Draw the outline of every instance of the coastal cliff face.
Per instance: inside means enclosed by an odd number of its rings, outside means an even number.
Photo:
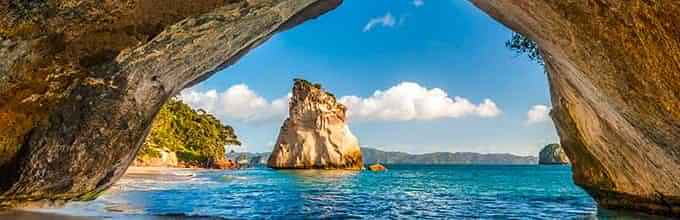
[[[47,201],[84,200],[93,199],[121,176],[132,162],[149,129],[151,122],[163,103],[184,88],[201,81],[217,71],[234,63],[247,52],[278,32],[285,30],[328,11],[340,4],[341,0],[225,0],[188,1],[176,0],[162,1],[140,0],[112,1],[87,1],[81,0],[59,1],[36,0],[32,1],[2,1],[0,5],[0,206],[15,206],[34,201]]]
[[[574,182],[591,194],[601,207],[619,209],[629,209],[668,215],[680,215],[680,31],[680,2],[671,0],[653,1],[633,0],[507,1],[470,0],[477,6],[512,29],[533,40],[538,44],[545,62],[549,80],[553,108],[551,114],[557,128],[561,143],[572,164]]]
[[[544,147],[539,153],[539,159],[538,163],[541,164],[567,164],[569,163],[569,159],[563,149],[559,144],[549,144]]]
[[[304,80],[295,80],[292,96],[290,101],[289,116],[283,123],[275,146],[268,161],[268,166],[273,168],[282,169],[344,169],[362,170],[363,166],[362,154],[357,139],[350,131],[347,125],[346,110],[345,106],[337,102],[335,97],[322,89],[320,85],[314,85]]]

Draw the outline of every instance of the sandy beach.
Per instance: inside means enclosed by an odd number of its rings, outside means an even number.
[[[5,220],[5,219],[10,220],[43,220],[47,219],[54,220],[78,220],[93,219],[93,218],[64,215],[53,213],[30,211],[12,209],[10,210],[0,211],[0,219]]]
[[[169,181],[176,180],[184,180],[193,177],[195,174],[195,172],[204,171],[208,169],[196,168],[184,168],[162,167],[129,167],[126,172],[124,176],[118,181],[123,181],[133,179],[137,179],[141,178],[148,179]]]

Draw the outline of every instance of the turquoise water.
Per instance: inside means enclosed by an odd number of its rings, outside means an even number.
[[[572,182],[570,167],[529,165],[525,166],[471,165],[432,166],[428,165],[391,165],[388,172],[310,171],[296,170],[282,171],[260,168],[230,171],[203,171],[183,180],[150,180],[146,178],[126,178],[97,200],[85,203],[70,203],[67,207],[58,211],[79,215],[112,218],[141,218],[178,217],[248,219],[471,219],[547,219],[601,218],[622,217],[619,213],[599,212],[593,200]]]

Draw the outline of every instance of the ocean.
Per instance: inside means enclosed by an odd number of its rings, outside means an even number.
[[[275,170],[264,168],[218,171],[200,171],[193,173],[179,173],[183,178],[162,179],[125,177],[98,199],[88,202],[71,202],[64,208],[41,210],[71,215],[101,218],[126,219],[309,219],[637,219],[654,217],[598,209],[594,200],[572,182],[570,166],[522,165],[387,165],[388,172],[369,172],[306,170]]]

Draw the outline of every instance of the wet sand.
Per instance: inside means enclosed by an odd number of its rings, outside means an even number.
[[[95,219],[97,218],[81,217],[64,215],[60,214],[43,212],[31,211],[13,209],[11,210],[0,211],[0,220],[59,220],[80,220]]]
[[[118,181],[123,181],[133,179],[139,179],[139,178],[155,180],[171,181],[176,180],[183,180],[192,178],[195,174],[195,172],[204,171],[207,169],[197,168],[181,168],[159,167],[129,167],[124,176]]]

